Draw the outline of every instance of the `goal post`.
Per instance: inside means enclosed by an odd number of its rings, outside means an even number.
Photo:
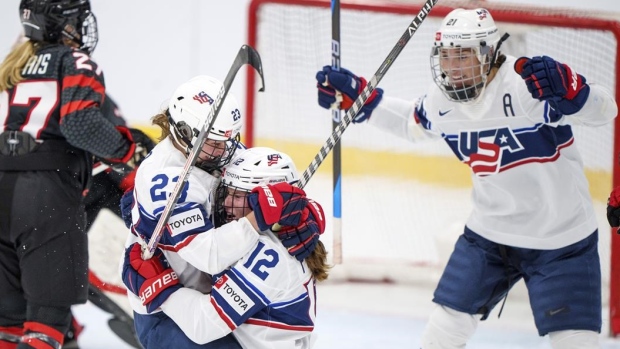
[[[458,161],[442,141],[411,143],[400,140],[369,126],[351,125],[342,136],[342,183],[343,263],[334,271],[343,278],[432,283],[436,282],[469,213],[471,185],[469,169]],[[331,117],[317,103],[315,73],[330,62],[331,21],[329,0],[251,0],[249,9],[248,43],[262,55],[266,92],[258,95],[254,73],[247,76],[245,140],[248,146],[271,146],[291,155],[301,174],[331,132]],[[429,63],[429,57],[434,35],[443,17],[456,7],[489,9],[501,32],[511,35],[502,47],[502,51],[513,56],[547,55],[570,66],[593,83],[609,88],[619,102],[618,74],[620,66],[618,43],[620,36],[620,17],[601,12],[518,5],[480,1],[440,0],[379,84],[389,95],[414,101],[433,85]],[[609,307],[610,334],[620,334],[620,235],[610,231],[605,215],[606,201],[612,187],[620,185],[620,169],[618,165],[620,142],[614,131],[620,124],[618,117],[613,124],[595,128],[574,126],[575,141],[582,155],[599,223],[604,305]],[[419,11],[424,1],[383,2],[366,0],[341,0],[341,40],[346,63],[343,67],[368,78],[374,73],[408,24]],[[306,187],[307,193],[322,203],[326,212],[331,212],[331,155]],[[323,239],[332,239],[329,223]]]

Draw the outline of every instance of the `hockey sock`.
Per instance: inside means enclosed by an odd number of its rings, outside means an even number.
[[[19,340],[23,333],[23,328],[15,326],[9,327],[0,327],[0,349],[17,349],[17,343],[13,340]]]
[[[17,349],[60,349],[62,346],[64,338],[64,334],[56,329],[38,322],[28,322],[24,323],[24,333],[22,341],[17,347]]]

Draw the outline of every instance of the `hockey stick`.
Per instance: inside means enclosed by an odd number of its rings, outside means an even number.
[[[385,74],[422,23],[438,0],[427,0],[422,7],[420,11],[409,25],[406,30],[376,72],[368,82],[367,86],[363,90],[343,117],[341,121],[311,162],[307,169],[303,172],[302,177],[298,183],[298,187],[304,188],[305,186],[330,152],[339,142],[343,133],[365,103]]]
[[[339,142],[334,145],[333,154],[333,168],[332,166],[333,177],[333,264],[341,264],[342,260],[342,230],[341,209],[342,205],[341,190],[341,146]],[[341,63],[340,58],[341,53],[340,36],[340,0],[331,0],[331,7],[332,34],[331,49],[332,69],[336,71],[340,70]],[[341,110],[336,108],[332,110],[332,131],[335,131],[338,125],[341,121]]]
[[[146,247],[143,246],[142,259],[150,259],[153,255],[156,247],[172,213],[173,207],[175,206],[186,183],[189,175],[196,161],[209,132],[211,129],[227,95],[238,71],[243,65],[249,64],[260,74],[262,87],[259,91],[264,91],[264,80],[260,55],[255,49],[247,45],[243,45],[240,49],[225,79],[222,87],[207,117],[206,121],[203,125],[192,147],[187,160],[174,188],[172,193],[168,199],[154,231]]]
[[[106,312],[113,315],[113,318],[108,320],[108,324],[112,332],[125,342],[135,348],[142,348],[136,337],[133,318],[128,314],[117,304],[111,299],[101,290],[91,283],[89,283],[88,294],[88,300],[94,305]]]

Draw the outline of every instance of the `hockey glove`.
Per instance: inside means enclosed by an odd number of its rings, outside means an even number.
[[[126,190],[120,200],[121,219],[122,218],[127,228],[130,228],[133,222],[132,219],[132,210],[134,203],[133,190]]]
[[[314,250],[319,240],[320,235],[325,231],[325,217],[321,205],[309,198],[307,207],[303,210],[301,222],[298,226],[285,226],[276,233],[284,246],[287,247],[289,253],[301,262],[310,255]]]
[[[348,110],[353,104],[367,84],[366,79],[357,76],[348,70],[342,68],[338,71],[333,70],[330,66],[324,66],[322,71],[317,72],[316,76],[318,92],[318,102],[320,106],[327,109],[331,108]],[[354,123],[358,123],[363,122],[370,118],[373,111],[382,99],[383,89],[377,88],[371,94],[352,121]],[[342,94],[342,102],[337,99],[338,94]]]
[[[123,137],[128,142],[129,146],[127,152],[120,158],[111,158],[103,159],[102,161],[110,165],[118,172],[123,171],[128,173],[127,169],[131,170],[138,166],[155,146],[154,142],[145,134],[140,129],[128,128],[124,126],[116,126],[116,129]],[[122,164],[126,165],[125,167],[121,166],[115,168],[113,167]]]
[[[121,159],[102,159],[101,161],[110,166],[111,171],[107,171],[109,177],[123,192],[133,187],[137,168],[140,164],[154,147],[155,143],[145,134],[141,130],[132,128],[126,128],[118,125],[117,129],[135,144],[130,148],[128,153]]]
[[[158,248],[152,258],[143,261],[141,254],[141,247],[139,243],[135,243],[125,250],[125,255],[122,273],[123,282],[128,289],[134,294],[138,296],[146,307],[147,312],[151,313],[159,308],[162,303],[173,293],[177,290],[183,287],[179,282],[177,274],[170,268],[167,261],[164,256],[162,251]]]
[[[254,212],[259,229],[262,231],[269,230],[276,222],[282,226],[296,226],[300,224],[303,211],[306,207],[307,201],[305,192],[301,189],[288,183],[284,182],[273,185],[265,185],[254,188],[247,198],[249,206]]]
[[[611,193],[608,199],[607,208],[607,218],[610,226],[616,228],[620,226],[620,187],[615,187]]]
[[[579,111],[586,102],[589,95],[589,88],[584,77],[571,69],[568,65],[560,63],[547,56],[537,56],[532,58],[522,57],[515,62],[515,70],[525,81],[527,87],[533,98],[543,101],[547,101],[551,107],[558,110],[564,115],[570,115]]]
[[[136,148],[132,157],[128,162],[128,165],[135,168],[135,167],[139,166],[142,161],[146,158],[149,153],[155,146],[155,144],[151,138],[147,136],[144,132],[139,129],[133,128],[129,128],[133,140],[136,145]]]

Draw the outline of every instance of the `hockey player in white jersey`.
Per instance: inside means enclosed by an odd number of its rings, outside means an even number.
[[[516,59],[500,52],[500,45],[508,36],[501,36],[490,13],[485,8],[468,10],[456,9],[448,14],[437,31],[431,53],[431,71],[435,82],[424,96],[414,102],[384,96],[382,89],[376,89],[353,122],[372,124],[390,133],[413,141],[428,136],[442,137],[460,161],[471,168],[473,187],[473,209],[435,291],[433,301],[438,304],[430,316],[422,340],[422,349],[464,348],[477,326],[518,280],[525,279],[536,326],[541,336],[548,335],[554,349],[580,349],[599,348],[598,335],[601,329],[601,276],[597,246],[598,236],[597,223],[581,159],[573,138],[572,123],[596,126],[606,124],[617,115],[617,105],[608,90],[587,81],[569,66],[546,56]],[[366,81],[347,70],[334,71],[328,66],[317,73],[319,104],[327,109],[335,102],[337,93],[342,93],[344,101],[341,107],[347,109],[366,85]]]
[[[172,282],[166,290],[171,293],[161,305],[163,312],[174,320],[187,336],[197,343],[209,343],[232,332],[243,348],[260,349],[276,349],[311,348],[314,341],[312,334],[315,320],[316,296],[315,282],[327,279],[328,270],[324,245],[319,241],[316,249],[301,262],[291,255],[268,226],[263,226],[257,245],[237,262],[224,272],[214,276],[214,286],[210,295]],[[243,150],[224,171],[216,200],[216,209],[222,222],[232,222],[248,215],[258,204],[257,186],[270,186],[299,181],[297,171],[289,156],[270,148],[260,148]],[[124,267],[125,280],[131,290],[145,289],[140,283],[151,284],[148,279],[154,274],[165,274],[166,269],[157,257],[149,260],[149,267],[144,268],[144,262],[139,258],[140,248],[137,244],[127,254]],[[317,237],[324,231],[325,225],[323,211],[319,204],[311,200],[302,214],[307,218],[303,227],[311,230]],[[299,228],[286,228],[276,233],[296,235]]]
[[[211,275],[222,271],[255,247],[259,237],[257,222],[296,226],[303,223],[301,213],[307,202],[304,191],[289,185],[273,188],[272,194],[281,198],[273,211],[257,210],[248,215],[215,229],[211,217],[214,192],[218,185],[221,168],[229,162],[238,148],[242,147],[240,143],[241,115],[234,96],[229,93],[198,157],[195,170],[190,171],[189,176],[158,245],[178,276],[178,280],[187,287],[203,293],[211,292]],[[222,84],[212,77],[198,76],[179,86],[172,96],[167,110],[153,118],[153,122],[163,130],[160,142],[142,163],[136,174],[134,190],[122,197],[122,214],[132,233],[128,238],[126,246],[130,247],[133,243],[149,240],[187,159],[187,155],[209,113]],[[134,311],[134,322],[140,342],[146,348],[241,348],[234,338],[230,335],[208,345],[200,346],[190,341],[166,315],[157,311],[157,302],[150,302],[145,306],[145,301],[128,292],[129,301]],[[284,244],[291,246],[291,254],[302,254],[312,250],[319,237],[311,237],[300,241],[298,236],[287,237],[282,236]],[[307,230],[302,229],[302,236]]]

